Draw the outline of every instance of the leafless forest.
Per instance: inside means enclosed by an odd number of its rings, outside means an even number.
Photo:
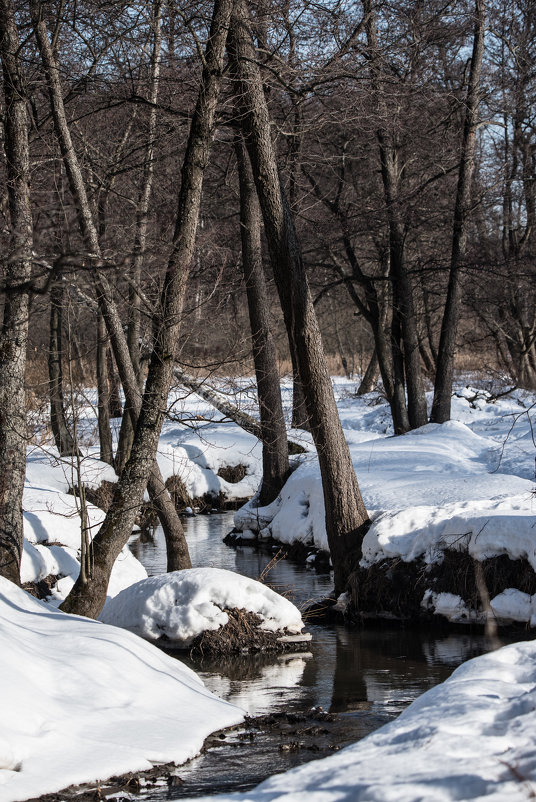
[[[448,419],[454,370],[485,370],[521,387],[536,388],[535,220],[536,184],[536,6],[528,0],[307,2],[230,0],[133,2],[85,0],[0,0],[0,57],[2,65],[0,187],[2,329],[0,343],[0,573],[17,581],[21,538],[20,496],[24,472],[27,408],[47,407],[57,448],[64,454],[77,453],[63,398],[73,384],[98,387],[101,454],[120,474],[114,505],[93,545],[92,565],[105,576],[132,527],[137,502],[147,486],[168,531],[171,568],[187,564],[154,460],[168,390],[182,369],[195,375],[257,373],[266,459],[264,501],[274,498],[288,474],[286,436],[275,384],[280,373],[295,377],[295,424],[310,426],[319,453],[338,590],[342,588],[359,552],[359,536],[368,521],[332,406],[329,373],[361,376],[363,392],[378,386],[390,403],[396,433]],[[84,578],[66,609],[97,615],[103,589],[88,605]],[[120,384],[126,400],[122,438],[113,454],[108,418],[117,414]],[[424,393],[435,388],[430,419]]]

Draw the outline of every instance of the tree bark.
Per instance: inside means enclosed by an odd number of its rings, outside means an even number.
[[[101,312],[97,310],[97,348],[96,361],[98,404],[98,425],[100,449],[100,459],[114,467],[114,461],[112,435],[110,427],[110,394],[107,355],[109,344],[105,323]]]
[[[400,166],[398,162],[398,149],[393,135],[387,125],[388,113],[381,87],[381,67],[376,20],[371,0],[363,0],[363,8],[367,18],[365,23],[370,61],[370,71],[375,103],[379,116],[379,123],[376,135],[379,151],[382,179],[389,231],[390,270],[393,286],[393,315],[392,334],[395,417],[394,421],[395,431],[403,431],[406,425],[405,387],[407,383],[407,420],[411,429],[427,424],[427,407],[420,361],[419,342],[412,286],[406,262],[404,225],[401,215],[400,188]]]
[[[65,411],[63,392],[63,373],[62,328],[63,284],[61,274],[59,274],[53,284],[50,291],[50,318],[48,363],[50,408],[51,426],[56,446],[60,456],[75,456],[78,450],[68,426]]]
[[[238,167],[240,190],[240,224],[242,247],[242,261],[252,339],[252,350],[256,376],[261,427],[261,439],[263,447],[263,476],[258,499],[260,507],[272,502],[280,492],[290,473],[286,427],[283,413],[277,357],[268,312],[269,306],[262,260],[261,235],[261,216],[249,160],[242,136],[235,137],[235,151]]]
[[[263,216],[271,261],[289,338],[293,342],[313,437],[317,450],[322,478],[327,533],[335,577],[335,593],[345,591],[348,577],[360,559],[362,539],[369,523],[339,418],[331,384],[324,357],[321,339],[293,221],[281,185],[271,135],[270,119],[250,30],[248,10],[244,0],[236,0],[232,19],[228,48],[232,76],[235,82],[235,95],[241,123],[250,158]]]
[[[174,358],[181,319],[185,291],[194,249],[201,198],[204,171],[208,160],[216,107],[222,76],[224,55],[232,4],[232,0],[216,0],[210,33],[204,56],[201,82],[196,107],[193,114],[183,166],[173,244],[162,289],[159,313],[155,323],[155,337],[145,389],[136,425],[134,441],[129,459],[116,486],[112,504],[100,529],[90,546],[96,571],[92,582],[86,587],[78,580],[62,606],[64,610],[94,617],[98,615],[106,599],[106,591],[111,570],[116,559],[129,536],[146,486],[154,466],[157,447],[171,383]]]
[[[471,63],[465,105],[465,116],[454,215],[449,281],[439,343],[433,403],[431,417],[432,422],[443,423],[450,420],[452,387],[454,376],[454,363],[461,302],[461,265],[465,253],[467,234],[467,222],[470,210],[471,185],[474,168],[477,129],[480,98],[480,79],[483,59],[486,16],[486,7],[485,0],[475,0],[475,22]]]
[[[26,426],[24,381],[28,330],[29,290],[33,233],[30,200],[30,169],[28,135],[27,101],[23,82],[19,40],[14,7],[11,0],[0,0],[0,57],[2,64],[5,105],[4,110],[4,140],[11,233],[9,251],[5,271],[5,296],[2,326],[0,333],[0,575],[16,583],[20,583],[20,564],[23,540],[22,497],[26,465]]]
[[[79,162],[71,138],[65,112],[59,70],[49,39],[45,21],[41,18],[41,5],[39,0],[31,0],[30,7],[32,22],[45,72],[51,100],[51,106],[56,134],[59,142],[71,193],[75,202],[79,225],[89,256],[94,265],[93,274],[98,300],[107,328],[130,412],[137,420],[142,406],[140,394],[120,316],[113,297],[112,289],[102,268],[103,262],[100,249],[98,232],[94,221]],[[169,563],[177,564],[179,554],[188,554],[182,525],[172,502],[161,504],[163,481],[155,457],[156,447],[152,459],[152,474],[154,481],[149,481],[147,487],[150,497],[156,496],[158,513],[166,516],[162,523],[165,534]],[[133,525],[143,495],[144,487],[136,506],[129,490],[118,491],[120,497],[117,502],[122,511],[116,511],[119,517],[128,510]],[[108,576],[95,582],[97,593],[106,585],[114,558],[110,552],[106,558],[113,561],[108,567]],[[103,566],[103,561],[95,563],[97,573]],[[181,567],[186,568],[191,566],[189,557]],[[139,477],[139,470],[135,470],[134,474]]]

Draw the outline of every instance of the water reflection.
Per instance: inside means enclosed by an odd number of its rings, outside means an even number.
[[[341,626],[329,628],[309,625],[313,640],[309,653],[293,656],[239,655],[234,658],[185,660],[200,674],[209,688],[222,697],[239,705],[252,714],[291,709],[306,709],[316,706],[337,713],[351,713],[365,710],[395,716],[417,696],[447,678],[455,667],[467,659],[488,650],[489,645],[484,635],[461,632],[436,635],[418,630],[386,627],[349,630]],[[185,527],[193,566],[211,565],[231,570],[256,579],[264,575],[268,564],[274,563],[264,578],[268,585],[288,596],[299,606],[330,592],[333,580],[329,575],[257,552],[250,547],[232,548],[223,544],[223,538],[233,527],[232,513],[186,519]],[[165,543],[162,531],[157,529],[153,537],[133,542],[130,547],[151,575],[165,571]]]
[[[360,739],[395,717],[416,697],[447,678],[455,667],[467,659],[489,650],[490,645],[483,635],[468,632],[452,633],[425,632],[384,626],[372,628],[349,630],[341,626],[327,627],[307,625],[313,637],[309,652],[295,655],[269,656],[260,654],[221,658],[181,659],[195,669],[210,690],[253,714],[308,711],[318,707],[338,715],[332,729],[315,744],[316,753],[305,748],[289,751],[281,750],[281,731],[257,733],[253,740],[240,740],[240,734],[230,736],[219,746],[179,770],[184,785],[171,789],[154,790],[143,794],[148,801],[251,787],[266,777]],[[231,570],[256,579],[264,574],[272,555],[256,553],[252,548],[234,549],[225,545],[221,539],[233,527],[232,514],[195,517],[186,521],[186,534],[194,566],[210,565]],[[299,607],[310,599],[327,595],[332,589],[332,577],[304,567],[297,567],[285,560],[276,560],[265,578],[268,584],[291,598]],[[154,537],[134,542],[130,546],[151,575],[164,572],[166,562],[164,537],[160,530],[156,530]]]

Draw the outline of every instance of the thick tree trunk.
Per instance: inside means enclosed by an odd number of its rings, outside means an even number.
[[[242,136],[238,135],[235,140],[235,150],[238,166],[240,190],[240,218],[243,268],[252,338],[252,349],[256,375],[263,450],[263,476],[259,494],[259,506],[264,506],[272,502],[280,492],[290,473],[286,429],[281,398],[280,383],[275,344],[272,335],[268,311],[269,306],[262,260],[261,233],[261,216],[249,160]]]
[[[100,529],[91,545],[96,570],[94,579],[87,587],[78,580],[63,605],[63,609],[92,617],[98,615],[105,601],[108,581],[114,563],[130,534],[146,486],[154,466],[157,447],[171,383],[174,357],[178,337],[185,291],[194,249],[201,198],[204,171],[207,164],[217,101],[221,82],[226,41],[232,4],[232,0],[216,0],[210,34],[205,53],[199,94],[191,125],[182,171],[182,177],[172,249],[163,285],[159,315],[155,322],[155,339],[144,393],[135,431],[134,441],[129,459],[115,489],[112,504]]]
[[[107,328],[130,412],[137,420],[142,404],[135,374],[120,316],[114,300],[111,287],[103,270],[98,234],[87,195],[81,169],[72,142],[63,104],[63,98],[58,66],[51,47],[45,22],[41,17],[41,5],[39,0],[31,0],[30,6],[32,21],[45,71],[51,99],[51,105],[55,129],[59,142],[71,193],[75,202],[80,229],[89,255],[95,261],[94,280],[99,303]],[[173,504],[163,503],[157,498],[157,510],[166,518],[162,522],[166,538],[168,561],[176,565],[178,554],[187,554],[183,528]],[[132,490],[119,491],[118,505],[124,510],[125,498],[130,501],[128,512],[133,525],[145,488],[141,490],[138,503],[133,503],[133,493],[137,491],[137,485],[133,485]],[[149,482],[148,489],[150,494],[162,495],[163,481],[155,459],[156,446],[151,463],[156,483]],[[110,571],[115,559],[110,551],[108,558]],[[186,568],[191,566],[189,557],[181,567]],[[97,580],[96,585],[107,583],[108,578]],[[134,469],[134,475],[139,476],[139,469]],[[95,563],[97,572],[100,563]],[[165,405],[159,402],[163,411]]]
[[[485,0],[475,0],[475,23],[471,64],[465,104],[465,115],[454,217],[449,281],[439,343],[431,421],[442,424],[450,419],[452,387],[454,376],[454,362],[462,293],[461,280],[461,265],[465,253],[467,234],[467,221],[470,211],[471,185],[474,168],[477,129],[480,98],[480,79],[483,59],[486,13]]]
[[[4,96],[4,139],[11,232],[10,246],[5,269],[5,294],[3,318],[0,334],[0,575],[18,584],[20,580],[20,565],[23,537],[22,497],[26,465],[26,425],[24,380],[28,329],[29,283],[31,278],[32,220],[30,201],[30,169],[28,139],[28,122],[20,56],[20,47],[14,7],[11,0],[0,0],[0,58],[2,63]]]
[[[97,315],[97,345],[96,362],[98,405],[98,423],[100,450],[100,459],[113,466],[114,461],[112,435],[110,427],[110,403],[109,399],[110,393],[109,387],[107,355],[109,344],[105,323],[102,314],[98,310]]]
[[[50,291],[50,314],[48,363],[50,410],[51,426],[57,450],[61,456],[76,456],[77,448],[67,423],[63,393],[63,379],[62,322],[63,294],[63,284],[61,275],[59,275],[53,284]]]
[[[231,72],[235,80],[235,93],[262,211],[272,265],[289,337],[294,344],[300,378],[303,386],[309,419],[321,470],[326,517],[326,528],[335,576],[335,592],[339,593],[346,589],[348,576],[360,560],[362,539],[369,523],[341,425],[323,352],[322,343],[294,226],[280,183],[272,141],[270,119],[251,35],[248,11],[244,0],[236,0],[229,38],[229,52]]]

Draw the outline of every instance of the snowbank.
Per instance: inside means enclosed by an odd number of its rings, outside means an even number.
[[[159,762],[184,762],[198,753],[205,738],[216,729],[235,724],[243,718],[242,711],[210,694],[193,671],[130,633],[91,620],[66,615],[33,598],[6,580],[0,578],[0,660],[2,681],[0,691],[2,714],[0,718],[0,802],[13,802],[57,791],[71,784],[98,780],[123,772],[144,770]]]
[[[163,637],[184,648],[188,647],[195,637],[208,630],[217,630],[227,624],[229,619],[226,610],[242,609],[257,615],[262,619],[261,629],[271,632],[285,631],[291,634],[300,633],[304,625],[299,611],[291,602],[262,583],[226,570],[206,567],[174,572],[145,579],[124,590],[114,598],[108,601],[100,617],[101,621],[128,629],[151,641],[157,641]]]
[[[471,660],[459,667],[447,681],[419,697],[393,722],[334,756],[306,764],[289,772],[274,776],[249,792],[196,798],[223,802],[422,802],[448,802],[456,800],[485,800],[489,802],[521,802],[536,795],[536,750],[534,739],[536,724],[536,643],[519,643]]]

